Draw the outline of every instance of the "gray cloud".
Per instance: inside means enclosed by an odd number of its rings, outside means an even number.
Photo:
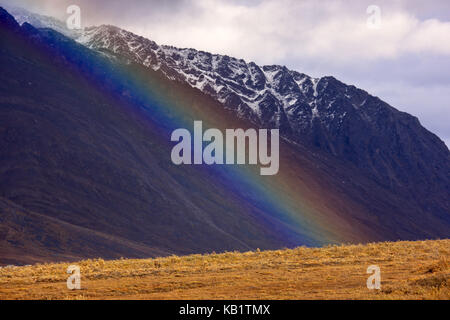
[[[234,56],[262,64],[284,64],[291,68],[316,76],[333,75],[345,82],[356,85],[381,98],[399,109],[416,115],[427,128],[436,133],[449,144],[450,140],[450,105],[450,74],[445,70],[450,70],[450,3],[446,0],[439,1],[405,0],[392,1],[384,0],[325,0],[321,1],[305,0],[253,0],[243,1],[233,0],[159,1],[137,0],[67,0],[51,1],[14,0],[8,1],[37,12],[54,16],[64,19],[66,6],[77,3],[82,9],[83,25],[114,24],[152,39],[159,43],[199,49]],[[377,4],[381,10],[381,28],[375,30],[367,28],[367,6]]]

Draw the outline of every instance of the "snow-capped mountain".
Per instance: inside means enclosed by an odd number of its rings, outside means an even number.
[[[248,63],[244,60],[190,49],[181,49],[170,46],[159,45],[150,40],[113,26],[101,26],[86,29],[82,36],[76,40],[92,49],[104,51],[162,72],[170,79],[185,82],[218,100],[227,108],[235,110],[240,117],[246,118],[264,126],[283,128],[284,133],[295,132],[302,128],[309,126],[313,118],[321,116],[317,103],[319,79],[276,65],[270,66],[259,66],[252,62]]]
[[[381,100],[354,86],[345,84],[331,76],[315,78],[279,65],[262,66],[236,58],[190,49],[184,49],[158,44],[151,40],[114,26],[103,25],[83,29],[69,36],[87,47],[128,63],[137,63],[162,73],[169,79],[186,83],[219,101],[225,108],[235,111],[238,116],[265,128],[279,128],[282,136],[288,140],[309,145],[326,151],[342,160],[349,161],[384,186],[391,188],[407,188],[412,185],[423,190],[427,195],[434,188],[444,187],[449,178],[449,151],[441,140],[421,126],[417,118],[397,110]],[[57,29],[62,26],[56,23],[53,19],[22,12],[18,20],[32,22],[38,20],[37,25]]]
[[[324,124],[334,121],[341,122],[346,113],[337,114],[331,106],[337,99],[327,101],[329,108],[321,108],[319,95],[331,78],[314,78],[296,71],[289,70],[285,67],[275,65],[269,66],[259,66],[252,62],[248,63],[241,59],[189,49],[179,49],[171,46],[159,45],[150,40],[113,26],[92,27],[81,30],[69,30],[64,23],[54,18],[33,13],[21,8],[10,7],[8,11],[13,15],[20,24],[27,22],[38,28],[50,28],[76,40],[92,49],[108,52],[163,72],[169,79],[183,81],[218,100],[227,108],[235,110],[239,116],[250,120],[262,126],[281,128],[284,134],[309,131],[314,119],[322,119]],[[364,102],[359,100],[353,105],[358,106]],[[349,96],[348,88],[343,94]],[[297,140],[294,135],[291,139]]]
[[[282,135],[289,140],[317,147],[354,164],[385,186],[392,187],[401,187],[407,185],[421,185],[424,181],[436,183],[444,174],[448,179],[448,174],[436,169],[448,167],[449,153],[444,143],[421,126],[417,118],[406,113],[400,112],[381,100],[354,86],[349,86],[332,77],[315,78],[279,65],[259,66],[254,63],[222,55],[213,54],[193,49],[182,49],[169,46],[159,45],[150,40],[114,26],[100,26],[86,29],[83,34],[77,41],[94,50],[100,51],[131,62],[138,63],[162,72],[170,79],[185,82],[217,100],[227,108],[235,111],[238,116],[251,120],[256,124],[268,128],[279,128]],[[411,158],[413,154],[421,154],[419,158]],[[431,154],[440,154],[445,156],[438,158]],[[428,163],[437,163],[433,168]]]

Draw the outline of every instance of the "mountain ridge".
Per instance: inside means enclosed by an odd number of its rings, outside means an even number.
[[[444,142],[421,125],[417,118],[405,112],[399,111],[383,101],[352,85],[347,85],[331,76],[315,78],[279,65],[261,66],[240,59],[189,49],[179,49],[172,46],[158,45],[153,41],[114,26],[88,27],[77,41],[92,49],[141,64],[154,70],[161,70],[169,79],[181,81],[211,96],[226,108],[234,111],[237,115],[265,128],[279,128],[281,135],[289,140],[323,150],[339,158],[351,162],[380,184],[396,192],[415,197],[419,194],[425,200],[440,192],[443,202],[450,191],[450,153]]]
[[[159,252],[183,254],[197,252],[255,248],[276,248],[301,244],[312,245],[341,241],[387,240],[444,237],[449,235],[448,205],[445,176],[429,191],[438,190],[434,198],[420,199],[420,191],[415,197],[388,190],[344,158],[336,157],[326,149],[314,148],[304,140],[294,141],[283,139],[280,149],[283,157],[280,173],[293,178],[291,185],[284,182],[276,187],[285,198],[277,199],[275,204],[292,205],[291,200],[304,199],[291,210],[302,213],[307,202],[317,206],[313,216],[305,214],[302,221],[294,224],[286,217],[278,216],[265,207],[264,196],[251,189],[234,185],[235,191],[230,193],[225,184],[227,176],[217,176],[215,172],[202,172],[196,168],[171,166],[169,158],[168,136],[159,132],[166,129],[159,120],[157,110],[164,109],[173,118],[169,105],[159,105],[156,99],[141,100],[150,90],[171,98],[181,96],[181,101],[172,101],[173,105],[186,104],[196,120],[206,109],[212,115],[215,125],[255,126],[247,119],[236,120],[236,112],[184,81],[172,81],[161,69],[157,71],[106,50],[91,50],[50,29],[37,29],[26,23],[21,26],[2,11],[0,15],[0,25],[5,21],[13,32],[0,30],[7,37],[1,39],[1,63],[6,67],[2,73],[0,111],[1,173],[0,196],[8,200],[1,211],[8,210],[8,201],[13,201],[31,216],[33,211],[79,227],[98,231],[124,241],[121,248],[109,240],[85,239],[86,257],[100,256],[113,258],[122,253],[128,242],[143,245],[137,251],[129,244],[130,256],[152,256]],[[3,259],[5,250],[16,253],[24,251],[31,239],[17,239],[16,234],[35,236],[36,231],[30,224],[18,225],[12,214],[6,214],[1,225],[5,232],[1,241]],[[63,231],[45,229],[38,235],[49,259],[56,260],[60,251],[73,257],[83,257],[83,252],[64,241]],[[316,226],[315,217],[330,218]],[[150,121],[158,124],[158,129],[144,126]],[[135,80],[124,76],[129,73],[140,75]],[[317,80],[316,91],[326,85]],[[327,78],[327,87],[335,81]],[[314,96],[315,91],[313,87],[307,90]],[[136,116],[142,112],[147,120]],[[339,82],[331,86],[339,90]],[[131,113],[123,112],[130,105]],[[318,242],[327,234],[331,237]],[[264,187],[267,181],[258,180]],[[282,240],[281,235],[290,235]]]

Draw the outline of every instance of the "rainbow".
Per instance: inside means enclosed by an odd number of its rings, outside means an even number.
[[[304,179],[304,175],[308,174],[296,161],[292,147],[283,141],[280,145],[280,170],[278,174],[273,176],[260,176],[259,166],[241,165],[202,165],[202,170],[212,170],[218,179],[225,182],[229,191],[241,196],[244,200],[249,201],[278,221],[282,227],[278,229],[287,239],[299,245],[321,246],[326,244],[359,241],[365,240],[366,235],[351,227],[347,221],[338,216],[335,209],[327,206],[327,198],[321,192],[329,193],[330,189],[322,190],[312,189],[309,183],[314,182],[315,176]],[[172,84],[167,91],[167,80],[160,76],[155,75],[149,76],[154,71],[140,72],[133,72],[127,67],[120,73],[120,78],[130,84],[134,92],[138,92],[141,96],[141,107],[151,113],[149,125],[158,127],[169,145],[173,146],[176,142],[170,142],[170,136],[172,131],[177,128],[186,128],[193,132],[193,120],[203,120],[204,131],[208,128],[218,128],[224,130],[228,128],[241,128],[250,124],[235,119],[235,115],[224,112],[223,107],[210,99],[196,99],[196,95],[204,95],[195,89],[180,84],[176,85]]]
[[[207,172],[225,186],[230,193],[252,204],[265,214],[260,218],[268,228],[274,228],[289,243],[296,245],[318,246],[333,243],[364,241],[369,236],[354,225],[350,224],[345,212],[349,207],[336,208],[331,206],[329,200],[337,196],[317,180],[316,170],[303,160],[292,144],[280,141],[280,169],[278,174],[273,176],[260,176],[259,167],[247,165],[201,165],[199,169]],[[168,151],[175,143],[170,141],[171,132],[178,128],[186,128],[192,130],[193,120],[201,120],[205,128],[237,128],[252,125],[239,119],[216,102],[202,94],[197,90],[186,85],[169,80],[159,73],[141,66],[112,64],[107,59],[99,58],[97,54],[70,41],[66,46],[54,48],[44,44],[39,54],[46,54],[51,60],[53,55],[63,54],[68,58],[73,70],[81,76],[85,77],[88,84],[114,100],[124,99],[123,108],[132,113],[144,118],[149,127],[160,135],[162,143],[167,143]],[[85,55],[70,55],[73,50],[84,50]],[[170,151],[166,157],[170,162]]]

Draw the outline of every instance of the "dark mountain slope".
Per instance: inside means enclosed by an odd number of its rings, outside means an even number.
[[[254,219],[252,210],[245,207],[210,177],[192,167],[179,168],[171,164],[167,137],[155,132],[137,110],[130,112],[126,107],[129,103],[120,94],[113,96],[102,92],[109,92],[109,84],[106,80],[103,88],[96,88],[80,70],[96,68],[107,77],[113,74],[113,66],[81,46],[50,31],[42,33],[28,25],[20,27],[2,11],[0,18],[0,63],[2,67],[0,86],[0,196],[16,204],[5,201],[1,209],[11,211],[14,206],[21,207],[19,216],[31,211],[29,220],[25,221],[11,213],[2,215],[2,229],[13,230],[22,227],[22,246],[3,235],[3,240],[13,247],[16,257],[24,253],[24,258],[17,261],[27,261],[28,243],[35,243],[30,238],[41,239],[36,244],[54,252],[49,258],[53,260],[74,256],[82,257],[91,256],[115,257],[126,256],[150,256],[167,252],[184,253],[254,248],[258,246],[277,247],[286,244],[273,232]],[[70,59],[83,61],[87,64],[76,69]],[[41,229],[34,222],[46,216],[39,223],[48,226]],[[86,232],[91,232],[93,237],[85,237]],[[229,199],[226,205],[221,204],[225,198]],[[198,180],[191,180],[188,176],[196,176]],[[0,256],[5,260],[6,250]],[[77,246],[75,239],[83,242]]]
[[[170,160],[169,130],[160,122],[152,104],[143,104],[141,94],[122,74],[131,72],[147,83],[144,92],[157,91],[167,96],[182,94],[191,109],[200,115],[206,109],[215,114],[217,127],[249,127],[255,124],[244,119],[238,120],[234,112],[186,83],[169,80],[164,72],[151,70],[139,64],[122,65],[119,60],[110,60],[51,30],[37,30],[25,23],[21,28],[5,11],[0,11],[0,182],[1,212],[0,263],[66,260],[88,257],[142,257],[166,254],[266,248],[300,245],[320,245],[329,242],[362,242],[376,240],[416,239],[448,236],[450,227],[441,193],[436,194],[439,211],[420,207],[415,199],[395,193],[365,174],[353,164],[320,149],[313,149],[306,143],[281,142],[280,174],[292,176],[295,185],[282,186],[280,192],[305,198],[304,203],[318,208],[314,216],[306,217],[303,226],[293,225],[256,201],[251,190],[236,185],[231,192],[226,179],[215,172],[192,166],[174,166]],[[330,222],[315,227],[315,220]]]
[[[279,65],[259,66],[252,62],[248,63],[243,60],[191,49],[183,49],[161,45],[117,27],[104,25],[85,29],[78,41],[93,49],[124,59],[142,64],[153,70],[160,70],[167,78],[189,84],[214,98],[237,115],[265,128],[280,128],[281,134],[288,139],[308,146],[310,150],[322,150],[342,160],[351,162],[364,174],[393,192],[414,201],[421,209],[448,217],[450,190],[450,153],[444,142],[421,125],[416,117],[397,110],[381,100],[354,86],[347,85],[332,77],[314,78]]]

